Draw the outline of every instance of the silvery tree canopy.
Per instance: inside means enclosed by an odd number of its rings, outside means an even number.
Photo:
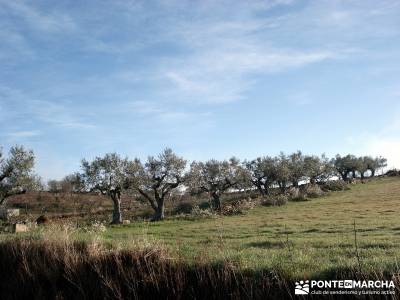
[[[164,219],[165,207],[165,202],[169,197],[172,191],[178,188],[183,183],[185,175],[186,160],[176,155],[171,149],[167,148],[160,154],[156,157],[150,156],[144,164],[138,159],[136,159],[130,163],[127,178],[127,184],[129,188],[141,194],[149,203],[155,212],[152,220],[156,221]]]
[[[93,161],[89,162],[85,160],[82,160],[82,168],[83,172],[81,176],[85,186],[88,191],[98,192],[111,198],[114,205],[112,220],[112,224],[118,224],[122,223],[121,204],[121,195],[125,190],[126,172],[128,168],[129,162],[127,158],[121,158],[117,153],[109,153],[101,157],[96,157]]]
[[[249,181],[247,172],[244,167],[241,166],[240,162],[237,158],[233,157],[231,159],[222,161],[214,160],[210,160],[206,162],[193,162],[191,165],[188,177],[188,184],[192,193],[200,193],[205,192],[209,194],[211,198],[211,202],[213,209],[220,211],[222,210],[221,201],[221,195],[231,189],[239,189],[245,186]]]
[[[277,176],[276,163],[276,158],[267,156],[259,157],[253,160],[244,162],[244,165],[248,173],[249,179],[252,184],[257,188],[261,195],[268,195],[270,192],[270,188],[276,180]]]
[[[4,203],[7,198],[11,196],[24,193],[30,190],[35,190],[41,185],[38,177],[34,174],[33,170],[35,158],[33,151],[27,150],[21,146],[15,146],[10,149],[8,157],[4,157],[2,150],[0,148],[0,205]]]

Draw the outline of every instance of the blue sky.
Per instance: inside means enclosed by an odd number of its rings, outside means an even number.
[[[400,166],[400,1],[373,0],[347,1],[328,0],[310,1],[283,0],[247,1],[127,1],[40,1],[0,0],[0,140],[5,150],[14,144],[22,144],[33,149],[37,156],[37,172],[46,179],[58,178],[79,169],[80,160],[115,151],[123,155],[144,158],[150,154],[156,154],[167,146],[191,160],[220,159],[235,155],[242,159],[300,149],[306,153],[333,155],[337,153],[384,155],[389,158],[389,166]]]

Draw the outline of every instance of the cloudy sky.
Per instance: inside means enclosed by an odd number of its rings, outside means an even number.
[[[189,159],[225,158],[234,155],[244,159],[260,155],[301,150],[306,153],[332,155],[339,153],[383,155],[389,158],[389,166],[400,166],[400,1],[380,0],[339,1],[335,0],[304,1],[298,0],[207,1],[183,0],[145,1],[112,0],[108,1],[41,1],[0,0],[0,145],[6,150],[13,144],[22,144],[33,149],[37,156],[37,172],[46,179],[57,178],[79,169],[80,160],[115,151],[123,155],[143,158],[168,146]]]

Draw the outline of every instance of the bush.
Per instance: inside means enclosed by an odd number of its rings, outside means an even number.
[[[244,214],[244,210],[239,207],[232,205],[225,205],[222,210],[222,214],[226,216],[235,215],[237,215]]]
[[[146,207],[140,212],[139,216],[144,219],[148,219],[152,217],[154,215],[154,211],[150,208]]]
[[[208,201],[203,201],[205,202],[202,202],[197,206],[201,209],[209,209],[210,207],[210,202]]]
[[[394,169],[387,171],[385,175],[391,177],[400,176],[400,170]]]
[[[210,217],[215,216],[215,212],[208,208],[204,209],[202,209],[197,205],[193,207],[191,211],[191,216],[196,217]]]
[[[306,186],[303,192],[305,196],[305,197],[310,198],[316,198],[321,197],[324,193],[324,191],[317,185],[315,184],[311,185],[311,184]]]
[[[243,214],[248,210],[252,209],[258,204],[258,200],[256,199],[252,199],[251,197],[247,197],[249,198],[237,200],[223,206],[223,210],[222,214],[225,215],[232,215]]]
[[[290,201],[298,202],[303,201],[308,201],[307,196],[304,192],[300,192],[298,196],[293,198],[289,198]]]
[[[334,181],[329,181],[325,183],[321,186],[322,190],[327,192],[328,191],[341,191],[348,190],[350,189],[345,181],[341,180],[338,180]]]
[[[265,197],[261,202],[262,205],[265,206],[281,206],[287,204],[288,200],[288,197],[289,196],[280,194],[281,195],[277,195],[269,196]]]
[[[49,223],[49,219],[46,216],[42,215],[40,216],[36,219],[36,223],[37,225],[41,225],[48,224]]]
[[[306,199],[306,195],[299,190],[301,189],[294,187],[290,187],[286,193],[288,200],[295,201],[305,201]]]
[[[174,213],[177,214],[190,214],[192,211],[193,207],[192,203],[188,202],[182,202],[177,205],[178,206],[174,209]]]

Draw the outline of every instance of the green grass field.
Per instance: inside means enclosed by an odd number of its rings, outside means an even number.
[[[211,262],[229,261],[242,269],[268,270],[289,278],[328,278],[350,269],[369,273],[390,274],[398,272],[400,263],[400,178],[383,178],[352,186],[351,191],[335,192],[324,197],[302,202],[292,202],[280,207],[258,207],[243,215],[193,220],[173,219],[155,223],[143,222],[109,228],[101,237],[108,243],[125,245],[134,240],[165,245],[173,254],[188,262]],[[357,244],[355,240],[354,220],[356,225]],[[356,244],[358,249],[357,257]]]

